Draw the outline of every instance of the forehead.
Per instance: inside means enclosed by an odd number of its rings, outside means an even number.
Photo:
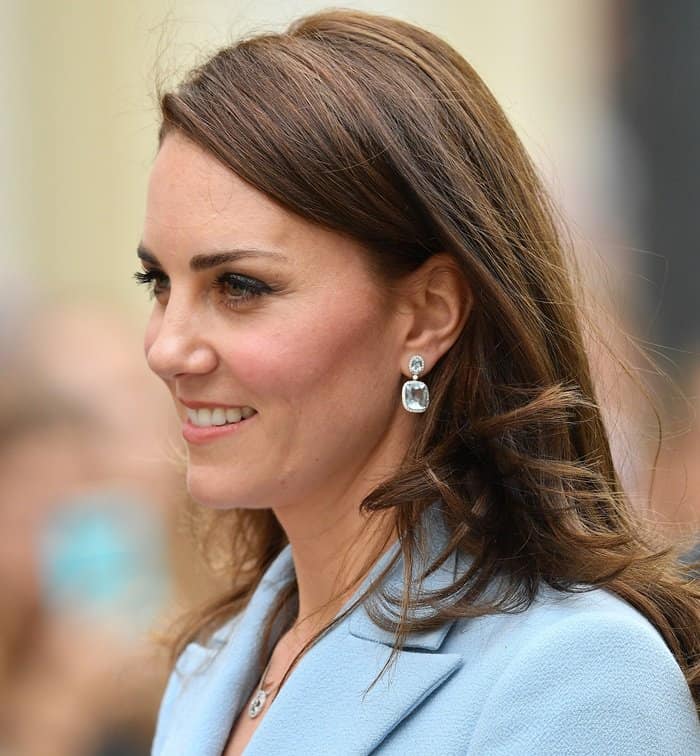
[[[385,288],[368,263],[369,250],[364,244],[350,236],[318,225],[292,212],[243,180],[202,148],[176,132],[165,137],[153,165],[149,182],[142,244],[165,266],[183,265],[195,255],[233,249],[267,249],[281,253],[286,259],[282,268],[295,273],[297,280],[315,285],[351,287],[363,296],[383,301],[386,296]]]
[[[241,179],[207,152],[175,131],[165,138],[155,159],[149,179],[145,223],[145,235],[150,236],[155,247],[163,237],[175,236],[184,242],[189,238],[216,245],[218,237],[225,236],[228,243],[232,233],[244,233],[253,228],[259,240],[259,233],[264,233],[266,243],[281,244],[308,229],[312,225],[288,211],[273,200]]]

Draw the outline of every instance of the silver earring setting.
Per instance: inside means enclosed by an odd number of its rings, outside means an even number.
[[[412,376],[412,380],[408,380],[403,384],[402,393],[402,400],[403,406],[408,412],[415,413],[420,413],[425,412],[429,404],[429,393],[427,385],[422,381],[418,380],[419,375],[423,373],[425,367],[424,358],[420,355],[412,355],[408,363],[408,367],[409,371]]]

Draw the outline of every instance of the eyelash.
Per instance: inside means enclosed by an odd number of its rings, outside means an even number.
[[[234,310],[251,299],[272,291],[271,287],[256,279],[233,273],[223,273],[215,280],[214,285],[224,296],[224,305]],[[147,286],[150,298],[156,297],[164,291],[163,287],[167,277],[162,271],[155,269],[148,269],[144,271],[138,271],[132,275],[138,284]],[[232,297],[226,293],[228,287],[240,289],[245,293],[241,296]]]

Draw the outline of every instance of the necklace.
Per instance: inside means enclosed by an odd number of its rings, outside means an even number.
[[[271,656],[258,684],[256,693],[248,708],[248,713],[250,718],[256,718],[263,709],[268,698],[268,693],[264,689],[264,682],[272,660]]]
[[[250,718],[256,718],[260,713],[271,696],[272,692],[279,688],[279,684],[275,684],[265,691],[265,681],[267,674],[272,662],[273,654],[271,654],[267,664],[258,683],[256,692],[248,707],[248,714]],[[296,658],[293,656],[285,675],[286,675],[295,664]]]

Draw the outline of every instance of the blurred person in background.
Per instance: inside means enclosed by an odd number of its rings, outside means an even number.
[[[100,499],[101,467],[94,453],[97,431],[93,418],[34,381],[34,390],[4,391],[0,419],[0,477],[3,483],[0,493],[0,580],[3,586],[2,597],[0,740],[8,752],[26,755],[53,754],[97,754],[110,729],[126,724],[118,718],[128,709],[121,700],[116,673],[133,651],[120,627],[130,606],[115,592],[125,592],[150,577],[144,571],[135,579],[119,560],[135,558],[135,549],[128,550],[128,541],[114,532],[114,522],[102,524],[112,538],[111,549],[94,549],[84,531],[86,504],[92,521],[106,518]],[[125,578],[133,581],[127,589]]]
[[[159,694],[165,675],[164,659],[155,655],[151,639],[172,601],[187,602],[188,586],[177,580],[180,555],[193,567],[174,517],[173,501],[182,498],[179,471],[167,453],[168,421],[161,398],[153,395],[154,382],[143,368],[138,340],[119,318],[91,305],[74,305],[15,313],[13,331],[19,344],[7,349],[0,394],[0,585],[0,753],[22,756],[134,756],[149,753]]]
[[[191,496],[207,510],[212,533],[230,544],[230,587],[189,617],[172,640],[174,666],[162,700],[153,748],[154,756],[310,753],[695,754],[700,750],[700,594],[672,550],[636,516],[618,478],[585,352],[573,261],[566,258],[548,198],[500,107],[473,69],[446,43],[418,27],[377,15],[338,11],[303,18],[283,34],[260,35],[223,49],[193,70],[175,91],[162,92],[159,150],[151,173],[137,279],[156,298],[144,341],[148,364],[171,392],[187,444],[187,482]]]
[[[700,129],[700,85],[700,4],[691,0],[680,0],[668,6],[648,0],[629,0],[611,7],[613,46],[612,94],[624,145],[618,169],[635,220],[631,241],[637,254],[639,271],[637,282],[637,331],[665,369],[657,375],[651,374],[669,432],[660,458],[655,460],[654,509],[662,514],[660,526],[675,525],[678,532],[697,532],[700,527],[700,308],[697,303],[700,257],[698,253],[697,208],[700,191],[700,152],[696,138]],[[700,544],[695,552],[700,556]]]

